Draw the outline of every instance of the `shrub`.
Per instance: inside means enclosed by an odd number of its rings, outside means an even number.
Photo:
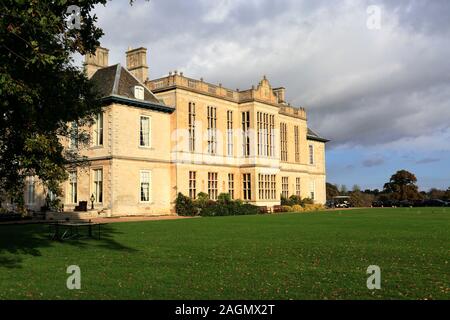
[[[201,210],[200,215],[203,216],[221,216],[242,215],[254,215],[259,213],[259,207],[249,204],[242,204],[241,202],[229,200],[231,201],[227,203],[220,202],[216,202],[208,203],[208,205]]]
[[[289,205],[289,200],[282,195],[280,197],[280,203],[282,206],[287,205]]]
[[[303,201],[302,201],[301,197],[300,197],[296,195],[292,195],[290,196],[288,201],[290,206],[298,205],[302,206],[303,205]]]
[[[231,197],[229,193],[222,193],[218,195],[218,197],[217,202],[223,204],[227,204],[232,202],[232,201]]]
[[[285,212],[291,212],[293,211],[291,206],[287,205],[282,205],[282,211]]]
[[[321,204],[306,204],[304,208],[304,211],[314,211],[323,210],[324,208],[325,207]]]
[[[292,211],[295,212],[303,212],[304,210],[303,206],[299,205],[300,204],[296,204],[292,206]]]
[[[310,198],[304,198],[303,201],[303,205],[312,204],[314,204],[314,200],[313,200]]]
[[[193,202],[190,198],[185,196],[181,193],[178,193],[176,200],[176,203],[175,208],[178,215],[183,216],[193,216],[198,214],[198,211]]]

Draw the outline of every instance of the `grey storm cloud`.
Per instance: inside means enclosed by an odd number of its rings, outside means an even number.
[[[286,87],[287,98],[294,105],[307,107],[309,124],[324,136],[332,140],[331,146],[346,145],[382,145],[402,140],[436,135],[436,140],[442,135],[437,132],[450,132],[450,43],[450,1],[392,1],[346,0],[342,1],[256,0],[203,0],[191,1],[160,0],[137,1],[131,6],[125,1],[114,1],[95,9],[105,33],[102,44],[110,49],[110,63],[124,62],[124,53],[128,47],[144,46],[148,48],[148,59],[151,78],[160,77],[173,70],[183,71],[184,75],[215,83],[222,83],[225,87],[246,89],[266,75],[273,85]],[[378,5],[381,10],[380,30],[369,30],[366,26],[368,5]]]
[[[436,158],[424,158],[422,159],[421,159],[417,161],[416,160],[416,164],[427,164],[440,161],[440,159]]]
[[[383,158],[379,157],[375,158],[369,159],[367,159],[362,162],[363,166],[366,167],[373,167],[382,165],[385,162]]]

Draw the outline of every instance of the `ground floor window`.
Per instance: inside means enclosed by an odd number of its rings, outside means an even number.
[[[230,173],[229,175],[228,173],[228,192],[232,200],[233,198],[234,200],[234,174]]]
[[[246,173],[244,174],[243,175],[243,199],[246,200],[251,200],[251,175],[250,173]]]
[[[101,169],[94,169],[93,172],[94,190],[93,194],[96,202],[98,203],[102,203],[103,201],[103,170]]]
[[[297,177],[296,180],[296,196],[299,197],[301,196],[301,182],[300,177]]]
[[[140,201],[143,202],[150,202],[151,200],[151,194],[150,190],[151,182],[151,172],[146,170],[140,172]]]
[[[71,171],[73,172],[69,172],[69,202],[73,204],[73,203],[77,203],[77,172],[75,171]]]
[[[27,189],[27,204],[31,205],[35,203],[35,180],[33,176],[29,177],[28,176]]]
[[[259,199],[264,200],[275,200],[276,198],[276,175],[263,174],[259,174],[258,177],[259,195]]]
[[[289,178],[287,177],[282,177],[282,196],[287,199],[288,197],[289,199]]]
[[[313,180],[311,181],[310,182],[310,198],[313,200],[315,200],[315,181]]]
[[[213,200],[217,200],[218,192],[217,186],[218,186],[217,178],[218,174],[217,172],[208,172],[208,194],[210,199]]]
[[[189,171],[189,197],[192,199],[196,199],[196,172],[194,171]]]

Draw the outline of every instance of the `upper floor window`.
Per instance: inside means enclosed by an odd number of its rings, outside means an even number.
[[[285,163],[288,159],[288,155],[287,136],[287,124],[282,122],[280,124],[280,137],[281,161],[285,161]]]
[[[195,120],[196,116],[195,107],[195,103],[191,102],[189,102],[188,109],[188,120],[189,140],[189,151],[194,153],[195,149]]]
[[[208,153],[211,154],[216,154],[217,148],[217,126],[216,128],[217,120],[217,111],[216,107],[208,106],[207,109],[208,131]]]
[[[146,147],[150,147],[151,145],[151,118],[148,116],[140,116],[140,146]]]
[[[95,118],[94,129],[94,144],[95,146],[99,146],[103,145],[103,113],[101,112],[97,114]]]
[[[78,125],[76,121],[74,121],[71,123],[70,132],[70,136],[69,147],[70,149],[74,149],[78,148]]]
[[[246,157],[250,156],[250,112],[248,111],[244,111],[246,112],[242,112],[242,122],[243,142],[243,156]]]
[[[273,152],[274,148],[273,144],[274,116],[267,113],[257,112],[257,131],[258,143],[257,147],[258,151],[258,155],[263,156],[273,156]]]
[[[295,162],[300,162],[300,153],[299,136],[299,126],[294,126],[294,138],[295,156]]]
[[[134,96],[135,98],[140,100],[144,100],[144,88],[141,86],[134,86]]]
[[[312,166],[314,163],[314,147],[311,143],[309,146],[309,162]]]
[[[227,154],[228,156],[232,156],[233,154],[233,111],[229,111],[231,110],[227,111]]]

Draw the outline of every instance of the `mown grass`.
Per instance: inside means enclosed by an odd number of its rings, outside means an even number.
[[[57,242],[48,240],[45,225],[0,226],[0,299],[450,299],[450,208],[382,208],[311,213],[256,216],[223,217],[160,221],[116,223],[107,225],[102,240],[91,240]],[[81,269],[81,290],[67,290],[66,285],[66,267],[77,264]],[[368,265],[378,265],[381,269],[381,290],[368,290],[366,286]]]

